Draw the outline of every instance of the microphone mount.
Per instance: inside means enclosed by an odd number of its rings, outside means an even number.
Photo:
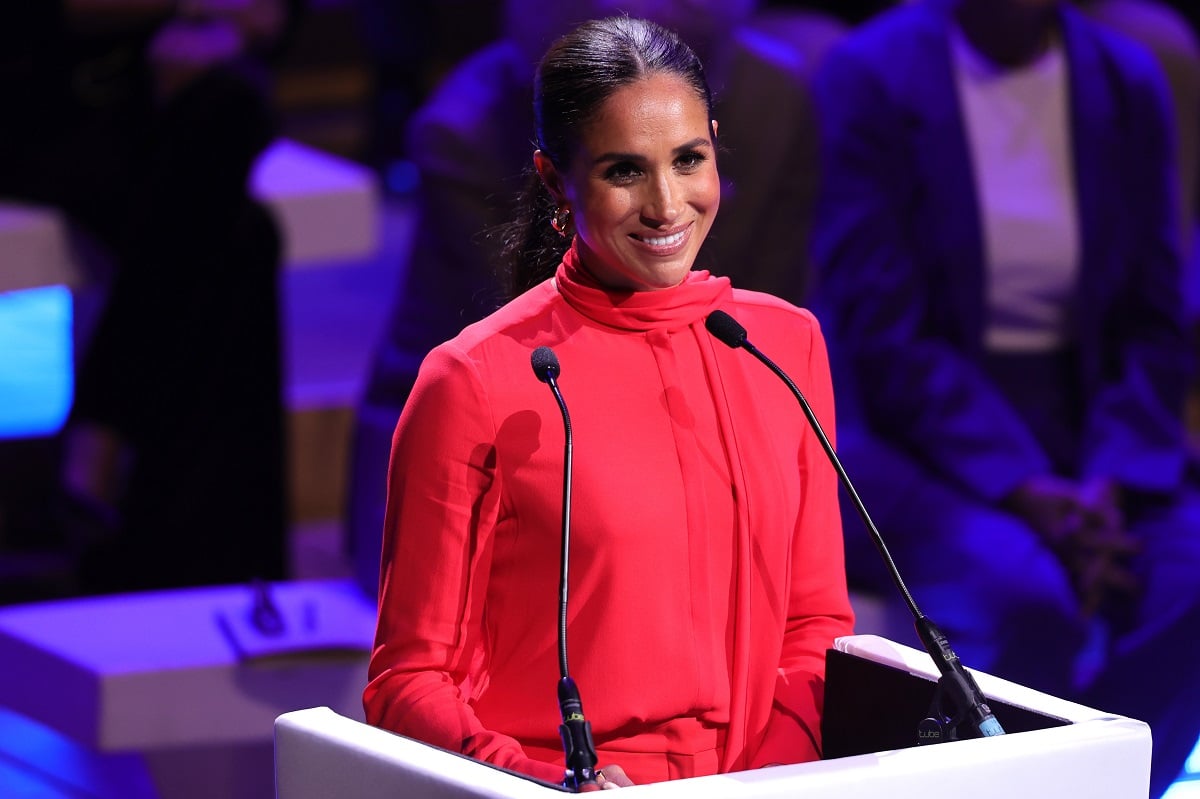
[[[797,400],[811,428],[817,437],[890,575],[911,613],[918,636],[940,673],[930,717],[919,722],[918,744],[956,740],[958,726],[966,721],[982,736],[987,737],[1004,734],[1004,730],[992,713],[980,689],[936,624],[921,611],[905,583],[882,537],[806,398],[787,374],[749,341],[745,328],[727,313],[719,310],[710,313],[704,324],[712,335],[733,349],[744,349],[762,363],[783,381]],[[945,715],[942,699],[948,700],[954,711],[954,716]]]

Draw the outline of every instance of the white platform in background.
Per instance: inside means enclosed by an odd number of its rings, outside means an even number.
[[[379,248],[381,192],[378,178],[368,167],[287,139],[278,139],[263,152],[254,166],[250,181],[251,193],[270,208],[281,229],[286,267],[303,267],[370,257]],[[84,276],[75,255],[66,221],[58,209],[0,198],[0,293],[52,285],[80,286]]]
[[[272,736],[274,720],[282,713],[316,704],[334,706],[344,717],[362,718],[361,697],[374,630],[375,606],[350,579],[271,583],[270,592],[287,625],[282,636],[258,635],[247,621],[256,594],[247,586],[227,586],[107,596],[0,607],[0,704],[99,754],[135,754],[143,757],[162,799],[177,797],[260,797],[273,786]],[[0,761],[16,759],[8,751],[13,744],[0,739]],[[119,799],[120,791],[104,796]]]
[[[379,246],[381,189],[375,173],[361,165],[290,140],[282,139],[272,144],[258,159],[251,176],[251,192],[272,210],[283,234],[285,264],[290,267],[301,267],[370,257]]]
[[[15,291],[53,285],[78,286],[82,281],[82,274],[72,253],[67,226],[62,214],[57,209],[0,200],[0,292]]]
[[[1085,707],[974,671],[981,689],[989,698],[1061,718],[1072,723],[1047,729],[765,769],[632,787],[639,797],[779,799],[927,799],[931,796],[979,799],[1085,796],[1089,799],[1146,799],[1151,745],[1149,726],[1141,722]],[[328,708],[315,708],[284,714],[276,722],[276,799],[378,799],[401,796],[452,799],[459,797],[542,799],[562,795],[556,788],[348,719]],[[926,654],[875,636],[851,636],[837,641],[839,650],[932,679],[937,673]]]

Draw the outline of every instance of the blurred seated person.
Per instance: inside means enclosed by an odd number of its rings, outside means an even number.
[[[861,27],[829,55],[816,83],[824,145],[823,178],[813,239],[817,276],[813,305],[827,332],[838,400],[841,457],[923,611],[940,624],[968,666],[1151,724],[1154,737],[1151,796],[1158,797],[1177,776],[1200,731],[1200,636],[1200,496],[1188,464],[1181,415],[1192,362],[1180,293],[1179,184],[1170,102],[1160,68],[1145,50],[1055,0],[926,0],[900,5]],[[867,536],[847,531],[847,568],[852,584],[899,600]],[[846,502],[847,523],[860,525]]]
[[[704,327],[709,314],[722,309],[741,321],[803,387],[820,418],[833,419],[833,397],[822,335],[810,312],[694,267],[723,201],[712,98],[698,57],[671,32],[644,20],[616,17],[584,24],[553,44],[537,68],[536,126],[526,154],[536,168],[507,236],[511,301],[428,353],[396,427],[389,470],[377,633],[363,699],[368,722],[539,779],[580,789],[647,783],[820,759],[825,649],[853,628],[846,588],[835,473],[789,391],[771,372],[714,339]],[[559,630],[571,635],[570,670],[587,709],[598,760],[567,776],[554,690],[567,665]],[[549,347],[573,432],[570,609],[559,614],[565,420],[535,354]]]
[[[841,32],[841,26],[822,16],[791,14],[787,38],[773,38],[754,25],[755,1],[607,0],[550,4],[511,0],[505,5],[505,37],[467,59],[443,83],[411,122],[408,152],[421,173],[414,237],[402,280],[356,416],[348,507],[348,541],[361,585],[373,594],[377,575],[387,452],[395,422],[415,379],[418,364],[431,347],[495,308],[503,297],[495,275],[498,240],[486,232],[510,218],[528,159],[528,131],[532,126],[532,67],[553,39],[583,19],[600,17],[615,9],[662,23],[693,45],[703,58],[723,124],[721,161],[723,211],[698,258],[703,267],[734,278],[740,285],[797,301],[805,294],[806,271],[798,256],[805,254],[816,183],[816,132],[807,80],[820,55]],[[806,34],[811,37],[807,49],[797,46]]]

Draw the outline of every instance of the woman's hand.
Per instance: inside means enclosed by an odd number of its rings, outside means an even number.
[[[629,787],[635,784],[627,776],[621,766],[614,764],[610,764],[597,771],[597,782],[580,787],[580,792],[587,792],[605,789],[613,789],[623,787]]]

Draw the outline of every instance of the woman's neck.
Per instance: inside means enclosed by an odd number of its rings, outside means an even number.
[[[973,48],[996,64],[1012,67],[1023,66],[1035,60],[1046,51],[1052,42],[1057,24],[1057,3],[1044,0],[961,0],[955,9],[955,18],[964,35]]]

